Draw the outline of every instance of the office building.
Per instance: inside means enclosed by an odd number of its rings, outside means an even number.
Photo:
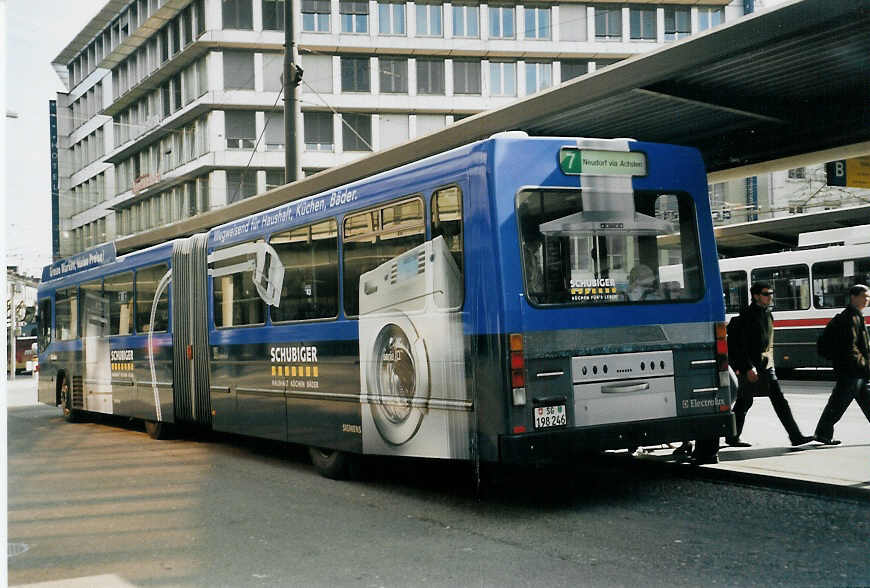
[[[106,241],[172,223],[246,198],[284,183],[284,139],[282,86],[284,0],[110,0],[55,59],[53,64],[68,90],[57,97],[61,257]],[[514,100],[741,17],[744,3],[740,0],[669,0],[656,5],[645,0],[614,2],[465,2],[365,0],[298,0],[294,3],[297,50],[304,73],[298,95],[298,152],[302,174],[310,174],[441,129],[468,115],[506,105]]]

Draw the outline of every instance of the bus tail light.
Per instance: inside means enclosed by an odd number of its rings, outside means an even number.
[[[510,361],[510,371],[512,391],[512,398],[514,406],[524,406],[526,403],[525,378],[524,344],[522,334],[514,333],[509,335]]]
[[[716,341],[715,345],[717,366],[720,373],[725,372],[727,380],[728,362],[727,333],[725,323],[715,323],[715,337]]]

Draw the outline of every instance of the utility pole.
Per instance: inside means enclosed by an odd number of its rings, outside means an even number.
[[[298,160],[296,148],[297,143],[296,136],[296,121],[295,117],[296,105],[296,89],[300,82],[303,71],[301,67],[294,63],[294,50],[295,46],[293,17],[294,11],[292,0],[284,0],[284,10],[285,46],[283,80],[284,102],[285,152],[285,183],[291,183],[297,180],[297,174]]]

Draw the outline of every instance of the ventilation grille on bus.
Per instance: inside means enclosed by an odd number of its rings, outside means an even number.
[[[83,384],[83,377],[80,375],[74,375],[72,378],[72,408],[77,409],[84,409],[84,404],[83,399],[84,395]]]

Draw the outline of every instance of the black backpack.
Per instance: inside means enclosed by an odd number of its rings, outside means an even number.
[[[836,342],[837,334],[835,324],[838,320],[841,314],[838,314],[827,323],[823,331],[818,338],[816,344],[817,352],[820,357],[830,360],[834,359],[837,353]]]
[[[729,321],[726,328],[726,336],[727,346],[730,353],[738,348],[738,346],[742,344],[741,339],[741,317],[739,314],[732,317]]]

